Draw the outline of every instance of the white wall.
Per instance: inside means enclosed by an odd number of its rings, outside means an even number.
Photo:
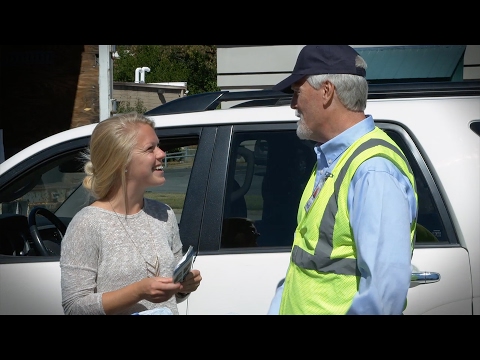
[[[480,45],[467,45],[464,57],[464,79],[467,80],[480,79]]]
[[[263,45],[259,46],[241,45],[217,45],[217,84],[223,90],[230,90],[234,91],[267,89],[279,82],[289,75],[293,68],[298,54],[304,45]],[[480,79],[480,45],[467,45],[464,58],[464,80]],[[350,45],[353,47],[369,47],[392,46],[395,45]]]

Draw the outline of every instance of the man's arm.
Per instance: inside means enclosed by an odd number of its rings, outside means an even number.
[[[357,250],[357,262],[361,277],[358,291],[347,314],[401,314],[404,308],[406,297],[410,283],[411,271],[411,255],[410,224],[416,213],[416,203],[413,190],[407,178],[388,160],[381,158],[372,158],[359,167],[349,190],[349,212]]]

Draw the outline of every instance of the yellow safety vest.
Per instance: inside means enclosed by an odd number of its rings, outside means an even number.
[[[312,196],[316,172],[315,168],[304,190],[298,210],[297,221],[289,267],[286,276],[279,314],[346,314],[358,289],[360,276],[357,267],[355,241],[350,223],[347,201],[349,185],[358,167],[367,159],[380,156],[392,161],[396,166],[410,181],[414,189],[416,199],[418,200],[414,175],[403,153],[391,138],[379,127],[361,137],[344,152],[307,211],[304,206]],[[411,248],[413,253],[416,219],[411,223]]]

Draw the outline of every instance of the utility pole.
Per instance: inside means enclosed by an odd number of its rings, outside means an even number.
[[[112,99],[113,89],[113,60],[116,49],[116,45],[99,45],[99,114],[100,112],[99,121],[102,121],[110,117],[115,113],[114,105],[115,99]]]

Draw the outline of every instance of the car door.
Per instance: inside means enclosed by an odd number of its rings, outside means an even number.
[[[315,156],[312,149],[312,143],[300,140],[296,135],[296,122],[279,123],[224,126],[218,128],[207,188],[204,215],[200,230],[199,252],[194,264],[202,273],[202,285],[181,305],[182,313],[193,314],[266,314],[278,282],[284,277],[288,265],[293,234],[296,224],[296,215],[299,198],[313,167]]]
[[[0,314],[20,314],[51,315],[62,314],[59,254],[41,257],[32,245],[29,232],[28,216],[34,207],[39,206],[49,209],[67,225],[73,216],[83,207],[88,205],[91,200],[81,185],[84,176],[82,165],[78,160],[81,152],[85,150],[89,142],[89,136],[55,145],[40,151],[0,177]],[[202,126],[194,127],[156,128],[162,149],[166,151],[167,157],[164,169],[166,180],[164,186],[147,189],[145,196],[167,203],[172,207],[177,217],[182,238],[197,246],[205,198],[205,193],[215,138],[215,128],[202,132]],[[47,219],[39,216],[36,222],[43,240],[52,244],[52,248],[59,250],[61,245],[61,237]]]
[[[405,129],[397,124],[379,121],[378,125],[386,131],[403,150],[414,172],[416,180],[419,207],[418,214],[416,240],[412,261],[412,278],[407,300],[407,306],[403,314],[412,315],[427,314],[472,315],[472,282],[469,255],[468,251],[460,244],[451,216],[439,191],[438,180],[434,177],[434,173],[428,165],[427,156],[419,151],[419,147]]]
[[[313,166],[315,159],[311,143],[299,140],[295,135],[296,123],[277,123],[275,124],[240,125],[220,128],[217,135],[206,195],[205,210],[200,231],[199,253],[194,266],[201,270],[203,279],[200,287],[181,307],[184,314],[266,314],[278,282],[284,277],[288,264],[299,198]],[[422,155],[407,131],[397,124],[389,122],[378,122],[380,126],[399,144],[410,162],[416,177],[419,197],[419,212],[417,237],[412,263],[412,278],[405,314],[471,314],[471,280],[468,253],[459,243],[456,233],[434,179]]]
[[[71,208],[80,209],[85,198],[81,196],[70,196],[79,189],[81,179],[80,170],[75,168],[77,155],[88,145],[88,138],[81,138],[55,145],[38,152],[0,177],[0,246],[2,250],[0,254],[0,314],[13,315],[19,314],[48,315],[62,314],[59,257],[55,252],[50,256],[40,256],[31,240],[28,218],[33,208],[40,206],[55,213],[59,206],[68,199],[72,199]],[[50,222],[41,216],[37,216],[36,224],[40,235],[48,244],[48,249],[58,250],[61,239],[61,235]],[[20,241],[22,250],[11,252],[3,245],[13,239]],[[66,226],[72,216],[58,214]]]

